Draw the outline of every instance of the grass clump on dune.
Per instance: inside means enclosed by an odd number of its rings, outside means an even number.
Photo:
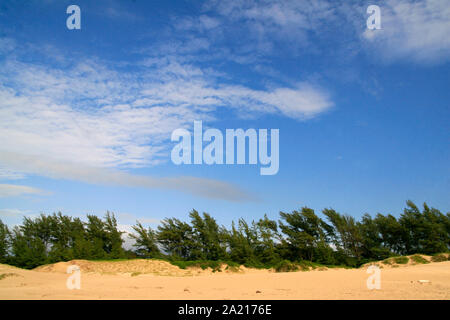
[[[434,262],[440,262],[447,261],[448,259],[446,255],[442,254],[436,254],[431,257],[431,260]]]
[[[411,260],[414,260],[412,261],[418,264],[426,264],[430,262],[424,258],[424,257],[418,254],[414,254],[416,255],[411,256]]]
[[[282,260],[284,261],[280,261],[274,268],[276,272],[291,272],[298,271],[300,268],[298,264],[287,260]]]
[[[305,271],[309,271],[307,270],[323,267],[322,265],[312,263],[308,261],[293,262],[286,260],[282,260],[274,266],[275,273],[276,272],[286,272]]]
[[[232,272],[236,272],[236,273],[240,271],[240,270],[239,266],[234,266],[234,265],[232,266],[228,265],[225,270]]]
[[[401,257],[394,257],[393,259],[396,264],[407,264],[409,262],[409,258],[404,256],[399,256]]]
[[[191,267],[198,267],[202,269],[203,270],[205,270],[209,268],[214,272],[219,271],[217,272],[221,272],[221,266],[223,265],[227,265],[228,269],[230,267],[235,268],[239,268],[239,264],[233,262],[227,261],[197,260],[193,260],[195,261],[168,261],[173,265],[180,267],[178,268],[185,269]]]

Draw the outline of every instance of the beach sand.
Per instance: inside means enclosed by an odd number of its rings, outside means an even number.
[[[450,299],[450,261],[412,265],[383,266],[381,270],[381,289],[368,290],[366,283],[368,277],[367,266],[357,269],[332,269],[278,273],[268,270],[249,269],[242,267],[238,270],[225,270],[218,272],[196,268],[181,269],[163,261],[135,260],[119,262],[93,262],[81,260],[77,260],[39,267],[33,270],[25,270],[5,265],[0,265],[0,299],[161,299],[328,299]],[[66,284],[67,279],[70,275],[65,272],[72,263],[81,268],[81,289],[68,290]]]

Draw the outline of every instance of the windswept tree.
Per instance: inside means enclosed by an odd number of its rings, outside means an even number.
[[[22,224],[11,230],[0,220],[0,263],[7,263],[26,268],[33,268],[43,264],[74,259],[110,259],[138,257],[152,258],[157,257],[167,257],[171,259],[196,260],[229,260],[250,266],[267,267],[277,265],[283,260],[299,261],[304,260],[325,264],[342,264],[350,266],[357,266],[368,261],[384,259],[392,255],[397,255],[421,253],[430,254],[450,251],[450,213],[444,214],[424,203],[422,212],[413,202],[409,201],[399,219],[390,214],[386,215],[378,214],[373,218],[368,214],[364,214],[358,221],[353,217],[341,214],[332,209],[323,209],[327,222],[320,218],[312,209],[304,207],[299,211],[294,210],[290,213],[280,212],[280,218],[278,222],[267,217],[249,223],[242,218],[232,224],[230,230],[218,225],[216,220],[207,213],[199,214],[195,209],[189,213],[190,224],[175,218],[164,219],[156,230],[146,229],[138,221],[130,238],[135,239],[134,252],[123,250],[123,232],[119,231],[117,221],[113,213],[107,212],[103,219],[93,215],[87,215],[86,221],[59,213],[47,216],[43,214],[33,218],[25,216]]]
[[[238,220],[238,224],[237,228],[233,220],[232,224],[231,229],[226,237],[229,250],[229,255],[232,260],[241,264],[253,264],[257,263],[256,248],[258,243],[258,239],[257,232],[254,225],[250,225],[242,218]]]
[[[11,250],[13,256],[11,260],[12,264],[27,268],[33,268],[43,264],[51,262],[49,257],[49,253],[52,247],[52,234],[53,218],[42,214],[35,218],[24,217],[22,225],[15,227],[12,232],[11,239]]]
[[[226,249],[224,239],[225,235],[223,229],[219,227],[215,219],[211,217],[208,213],[203,213],[203,218],[196,210],[192,210],[189,215],[191,219],[192,229],[192,238],[193,242],[192,255],[194,259],[218,260],[226,258]]]
[[[34,226],[28,222],[26,226],[17,226],[13,228],[12,233],[11,249],[12,253],[11,263],[16,266],[17,266],[29,269],[48,263],[47,250],[43,240],[37,236],[35,232],[30,230]]]
[[[313,209],[305,207],[303,207],[300,212],[295,210],[291,213],[280,212],[281,219],[280,224],[280,228],[284,235],[283,242],[289,249],[292,260],[302,260],[317,261],[322,258],[323,254],[329,255],[331,252],[327,242],[329,229],[328,225],[320,218],[316,215]]]
[[[370,215],[366,213],[363,216],[360,223],[358,224],[362,238],[362,257],[369,259],[375,258],[374,259],[380,260],[384,259],[388,257],[392,254],[392,250],[389,249],[384,240],[380,231],[377,219],[373,219]]]
[[[74,218],[64,215],[60,212],[49,217],[51,228],[51,247],[49,253],[49,257],[50,261],[67,261],[72,259],[89,257],[88,250],[79,250],[86,246],[86,234],[83,223],[80,218]]]
[[[135,233],[128,234],[130,238],[135,240],[135,244],[133,245],[136,249],[136,253],[139,257],[152,258],[160,257],[161,255],[157,245],[156,233],[149,227],[147,230],[138,220],[135,226],[131,226]]]
[[[386,215],[378,214],[374,220],[380,238],[379,239],[382,248],[386,250],[390,253],[398,254],[402,254],[406,253],[404,244],[402,239],[404,234],[404,230],[399,222],[393,215],[390,214]],[[378,258],[376,255],[372,258]]]
[[[164,252],[168,254],[172,258],[177,259],[179,258],[187,260],[191,258],[192,254],[192,250],[194,247],[193,234],[192,227],[187,223],[175,218],[169,218],[162,220],[161,225],[158,226],[157,239],[161,245]]]
[[[403,241],[406,254],[419,253],[431,254],[448,251],[450,247],[449,245],[450,237],[448,229],[449,217],[444,215],[438,210],[433,208],[429,208],[425,202],[421,213],[419,209],[412,201],[407,201],[407,207],[404,211],[399,220],[399,222],[403,230]]]
[[[7,263],[8,261],[9,256],[10,236],[10,232],[7,226],[3,223],[1,219],[0,220],[0,263]]]
[[[123,242],[122,235],[124,232],[118,230],[117,221],[113,213],[107,211],[105,216],[104,227],[106,234],[106,241],[105,250],[108,254],[108,257],[113,259],[124,258],[125,254],[124,250],[122,247]]]
[[[123,232],[119,231],[117,225],[117,221],[113,213],[107,212],[103,220],[93,215],[87,215],[87,222],[85,226],[86,234],[86,239],[89,243],[89,253],[90,259],[110,259],[123,258],[125,257],[125,253],[122,247],[123,241],[122,236]],[[83,250],[85,249],[85,243],[80,243],[81,247],[78,249]]]
[[[87,239],[89,243],[90,252],[89,253],[89,259],[107,259],[107,250],[106,252],[108,239],[105,229],[105,226],[103,221],[98,217],[94,215],[87,215],[87,221],[86,225]]]
[[[281,236],[278,231],[278,226],[276,220],[270,220],[265,214],[264,217],[256,222],[255,226],[258,240],[256,244],[255,253],[259,261],[267,265],[273,265],[280,260],[279,252],[277,247],[281,241]]]
[[[363,240],[360,228],[354,217],[346,215],[342,215],[332,209],[324,209],[323,213],[328,219],[331,223],[333,228],[333,238],[332,240],[337,250],[347,256],[356,259],[356,261],[360,261],[363,253]]]

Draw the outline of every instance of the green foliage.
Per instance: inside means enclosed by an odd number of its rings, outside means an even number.
[[[288,213],[280,212],[280,221],[271,220],[266,215],[260,220],[248,222],[241,218],[237,222],[233,221],[229,229],[219,225],[211,215],[193,210],[189,213],[190,222],[185,222],[175,218],[165,218],[156,230],[146,228],[139,222],[133,227],[133,232],[130,236],[135,242],[133,250],[123,250],[122,233],[118,230],[115,215],[107,211],[103,219],[88,214],[85,221],[58,213],[48,216],[43,214],[35,218],[24,218],[22,224],[11,230],[0,220],[0,263],[6,263],[26,268],[32,268],[44,264],[74,259],[105,260],[117,261],[121,259],[146,258],[161,258],[183,268],[194,266],[218,271],[222,262],[236,268],[240,265],[256,268],[274,268],[281,271],[305,270],[323,265],[330,266],[336,265],[350,267],[357,267],[370,261],[381,260],[386,264],[400,264],[409,262],[405,255],[420,253],[434,255],[432,261],[443,261],[447,256],[437,254],[450,251],[450,213],[444,214],[424,203],[422,211],[409,200],[403,213],[397,218],[390,214],[386,215],[378,214],[373,218],[367,213],[358,221],[353,217],[339,213],[330,208],[322,211],[325,220],[318,216],[313,209],[305,207]],[[414,254],[411,258],[414,263],[429,263],[422,256]]]
[[[158,226],[157,239],[159,243],[162,247],[165,252],[174,259],[182,259],[189,260],[193,253],[195,249],[195,243],[193,239],[193,231],[191,226],[187,223],[181,221],[175,218],[169,218],[163,220],[160,226]]]
[[[404,256],[400,256],[402,257],[396,257],[392,258],[395,263],[398,264],[407,264],[409,262],[409,258]]]
[[[121,237],[122,232],[117,230],[117,221],[112,213],[107,212],[104,220],[92,215],[87,216],[88,221],[85,223],[78,218],[73,218],[65,216],[60,213],[47,216],[43,214],[34,219],[25,217],[21,226],[15,227],[10,234],[8,244],[11,255],[8,259],[8,262],[17,266],[29,269],[45,264],[74,259],[108,259],[125,258],[125,253],[122,247],[123,241]],[[2,226],[0,223],[0,237]]]
[[[327,242],[328,238],[327,235],[332,229],[321,219],[316,215],[312,209],[304,207],[299,211],[294,211],[291,213],[280,212],[280,216],[286,223],[280,222],[280,230],[287,236],[283,239],[284,245],[288,250],[290,260],[303,260],[316,261],[319,253],[319,248],[322,249],[322,254],[327,251]]]
[[[411,254],[419,252],[426,254],[432,254],[449,251],[450,246],[450,230],[449,226],[450,222],[450,214],[444,215],[438,210],[433,208],[429,208],[426,202],[423,206],[423,211],[421,212],[413,202],[409,201],[399,221],[403,229],[402,235],[403,237],[401,243],[404,243],[404,250],[407,254]]]
[[[49,262],[47,258],[47,249],[42,239],[35,235],[30,234],[30,228],[33,226],[28,223],[22,226],[13,228],[12,243],[11,247],[13,256],[11,260],[12,264],[18,266],[29,269],[34,268],[40,265],[46,264]]]
[[[136,225],[131,228],[138,234],[129,234],[130,238],[135,240],[135,244],[133,245],[136,249],[137,256],[147,258],[154,258],[161,257],[161,254],[157,246],[156,234],[151,228],[145,229],[139,221]]]
[[[192,238],[193,246],[191,254],[191,258],[205,260],[218,260],[226,258],[226,248],[224,244],[224,240],[226,236],[226,232],[221,229],[217,224],[216,220],[206,213],[204,213],[202,218],[196,210],[192,210],[189,216],[190,216],[192,225]]]
[[[322,265],[310,262],[311,261],[306,261],[292,262],[288,260],[282,260],[275,265],[274,268],[276,272],[288,272],[303,271],[307,271],[311,269],[315,269],[319,267],[322,267]]]
[[[379,214],[373,220],[370,215],[366,214],[362,218],[361,222],[358,224],[362,238],[362,257],[375,260],[382,260],[388,258],[395,250],[394,246],[398,244],[398,240],[393,239],[398,233],[395,226],[399,226],[395,217],[389,215],[386,217]]]
[[[214,271],[220,271],[220,269],[222,265],[226,265],[226,268],[235,268],[233,269],[239,268],[239,264],[236,263],[231,261],[219,261],[205,260],[183,261],[185,260],[179,261],[169,260],[170,263],[182,269],[184,269],[192,267],[198,267],[202,269],[203,270],[205,270],[209,268],[213,270]]]
[[[356,259],[357,262],[363,257],[364,247],[363,235],[360,228],[361,224],[356,222],[353,217],[346,215],[342,215],[332,209],[324,209],[323,213],[332,224],[332,230],[331,235],[336,248],[347,256]]]
[[[96,216],[92,215],[87,215],[88,223],[87,221],[86,227],[88,246],[89,250],[88,255],[91,259],[95,260],[113,258],[123,258],[123,250],[121,247],[123,241],[121,238],[121,233],[117,229],[117,223],[113,215],[108,212],[107,213],[104,221]]]
[[[434,262],[440,262],[447,261],[448,259],[446,255],[442,254],[436,254],[432,256],[431,259]]]
[[[117,221],[113,213],[107,212],[104,221],[104,230],[106,237],[105,246],[105,250],[110,258],[115,259],[125,258],[125,253],[122,247],[123,242],[122,235],[125,232],[118,231],[117,226]]]
[[[300,268],[298,264],[287,260],[283,260],[276,264],[274,268],[276,272],[291,272],[298,271]]]
[[[236,262],[240,264],[249,265],[249,264],[254,265],[257,259],[256,256],[256,248],[258,244],[258,238],[256,229],[254,223],[250,227],[245,220],[239,219],[237,228],[233,221],[231,231],[229,231],[226,238],[227,244],[229,248],[229,255],[231,260]]]
[[[9,255],[8,252],[10,244],[10,233],[8,228],[0,219],[0,263],[7,263],[9,259]]]
[[[427,264],[430,262],[424,258],[420,255],[418,254],[416,254],[410,257],[412,261],[418,264]]]

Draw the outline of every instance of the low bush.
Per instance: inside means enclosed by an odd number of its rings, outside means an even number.
[[[394,257],[393,259],[396,264],[407,264],[409,262],[409,258],[404,256],[399,256],[401,257]]]
[[[169,260],[169,262],[173,265],[177,266],[182,269],[185,269],[191,267],[198,267],[204,270],[211,268],[213,272],[219,271],[220,273],[221,269],[221,265],[227,265],[227,267],[230,267],[239,268],[239,264],[229,261],[217,261],[205,260],[183,261],[175,261]]]
[[[436,254],[431,257],[431,260],[434,262],[440,262],[447,261],[448,259],[446,255],[442,254]]]
[[[420,264],[426,264],[430,262],[424,258],[422,258],[424,257],[418,254],[416,254],[410,257],[415,263]]]
[[[300,268],[300,266],[296,263],[286,260],[283,260],[279,262],[274,268],[276,272],[291,272],[298,271]]]

